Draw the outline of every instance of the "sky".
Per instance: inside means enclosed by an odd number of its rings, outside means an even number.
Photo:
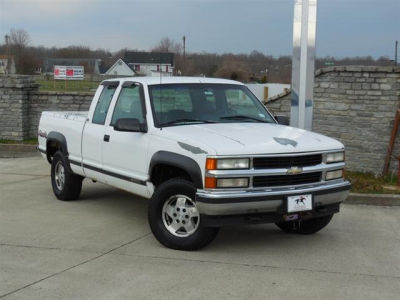
[[[123,48],[149,50],[153,47],[165,36],[180,42],[185,34],[188,52],[230,53],[249,53],[254,50],[275,56],[292,55],[292,33],[294,0],[69,0],[0,0],[0,35],[1,39],[12,28],[23,28],[29,33],[32,45],[64,47],[70,45],[80,45],[89,46],[93,49],[102,48],[114,51]],[[318,0],[316,48],[317,56],[332,56],[340,58],[350,56],[386,56],[393,58],[395,40],[400,40],[400,0]]]

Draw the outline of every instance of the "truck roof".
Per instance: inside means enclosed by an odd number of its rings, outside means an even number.
[[[243,85],[243,83],[237,81],[217,78],[197,77],[161,77],[157,76],[151,77],[147,76],[145,77],[141,77],[130,77],[116,78],[104,80],[104,82],[111,81],[118,81],[122,82],[129,81],[139,82],[140,83],[149,85],[158,84],[168,84],[189,83],[208,83],[231,84],[236,84]]]

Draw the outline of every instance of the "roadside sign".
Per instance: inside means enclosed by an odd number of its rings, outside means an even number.
[[[84,78],[84,66],[54,66],[54,79],[65,80],[83,80]]]

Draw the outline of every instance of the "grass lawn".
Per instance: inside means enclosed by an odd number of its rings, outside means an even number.
[[[32,138],[21,141],[9,140],[4,139],[0,139],[0,144],[20,144],[37,145],[38,143],[38,139],[36,138]]]
[[[36,80],[36,83],[40,84],[39,91],[57,91],[61,92],[65,91],[84,92],[90,92],[96,89],[99,85],[99,81],[77,80],[56,80],[51,79],[47,80]]]
[[[355,172],[346,171],[345,177],[352,183],[352,187],[351,191],[358,193],[374,193],[379,194],[383,193],[396,194],[400,194],[400,187],[397,187],[397,176],[389,175],[376,177],[375,175],[367,173]]]

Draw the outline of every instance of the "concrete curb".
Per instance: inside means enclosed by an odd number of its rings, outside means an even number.
[[[29,157],[38,155],[39,152],[35,149],[37,145],[23,144],[0,144],[0,158],[10,158],[25,157]]]
[[[380,206],[400,206],[400,194],[372,194],[354,193],[350,193],[347,199],[344,203],[349,204],[362,204]]]

